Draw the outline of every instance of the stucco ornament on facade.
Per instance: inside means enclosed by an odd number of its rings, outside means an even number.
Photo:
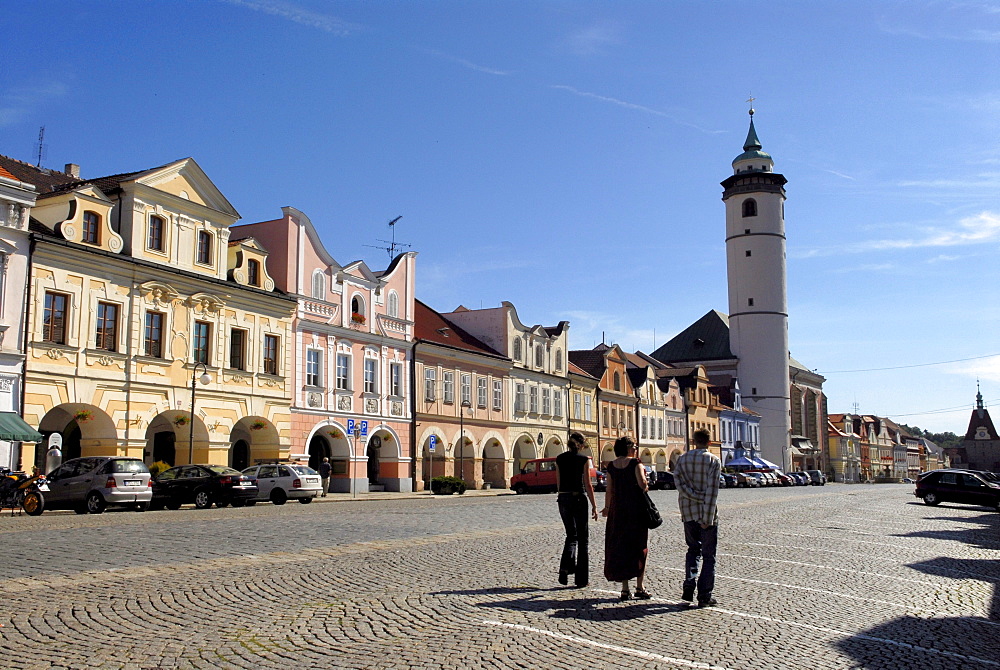
[[[139,286],[143,293],[143,298],[154,307],[161,308],[168,306],[180,297],[179,293],[169,285],[157,282],[147,282]]]
[[[183,303],[197,312],[216,314],[220,312],[225,305],[224,300],[217,296],[203,293],[199,293],[191,296]]]

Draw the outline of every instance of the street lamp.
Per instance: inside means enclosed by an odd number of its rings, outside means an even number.
[[[464,413],[466,408],[471,408],[471,402],[468,400],[463,400],[460,407],[460,427],[459,450],[459,461],[460,477],[464,482]]]
[[[357,449],[357,445],[361,432],[361,428],[357,421],[355,423],[353,431],[354,442],[353,453],[351,454],[350,465],[350,486],[352,495],[352,499],[356,497],[356,481],[355,474]]]
[[[189,464],[193,464],[193,446],[194,424],[195,401],[196,395],[196,382],[200,381],[202,385],[207,385],[213,380],[208,373],[206,364],[202,362],[196,362],[192,370],[191,389],[191,403],[190,420],[189,443]],[[204,369],[203,373],[199,378],[196,374],[200,365]]]

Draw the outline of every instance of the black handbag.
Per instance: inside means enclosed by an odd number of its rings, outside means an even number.
[[[648,492],[644,492],[645,506],[645,521],[647,528],[654,529],[662,525],[663,520],[659,512],[651,498]]]

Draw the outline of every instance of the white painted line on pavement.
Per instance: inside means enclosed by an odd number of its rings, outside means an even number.
[[[536,628],[528,626],[497,621],[483,620],[485,624],[534,633],[566,641],[573,642],[587,646],[626,654],[649,660],[664,662],[691,668],[697,668],[703,670],[730,670],[721,666],[717,666],[701,662],[675,658],[625,647],[598,642],[584,638]]]
[[[829,566],[779,559],[768,558],[756,556],[743,555],[724,553],[719,552],[717,556],[723,556],[741,558],[802,566],[849,573],[853,575],[864,575],[877,577],[910,583],[925,585],[940,588],[942,585],[938,583],[920,580],[916,580],[888,575],[845,568],[840,568]]]
[[[941,555],[939,551],[926,550],[909,546],[887,543],[883,541],[878,541],[858,540],[854,539],[850,542],[861,544],[872,544],[882,548],[897,548],[917,553],[937,556]],[[793,533],[778,531],[774,531],[773,534],[791,537],[797,537],[809,539],[814,539],[834,541],[841,541],[844,539],[830,536],[823,536],[809,535],[798,533]],[[868,535],[874,535],[870,533],[860,533],[856,531],[844,531],[850,533]]]
[[[866,635],[861,633],[855,633],[793,621],[782,620],[765,616],[733,611],[717,607],[703,608],[703,609],[714,612],[727,614],[733,616],[760,620],[795,627],[868,641],[875,642],[931,654],[936,654],[971,662],[984,664],[1000,668],[1000,662],[952,652],[924,647],[894,640]]]
[[[811,547],[802,547],[791,545],[777,545],[761,543],[745,542],[736,542],[731,544],[737,546],[755,546],[780,549],[792,549],[813,552],[829,553],[852,556],[858,556],[853,552],[845,552],[833,550],[820,549]],[[982,581],[1000,582],[1000,577],[966,570],[940,567],[933,568],[938,571],[971,576]],[[899,559],[894,557],[864,556],[864,560],[877,560],[895,563],[899,563]]]

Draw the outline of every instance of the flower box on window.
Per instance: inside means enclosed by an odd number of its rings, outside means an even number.
[[[254,420],[250,425],[250,430],[260,430],[266,427],[267,423],[262,420]]]
[[[91,420],[93,417],[91,410],[79,410],[74,414],[74,418],[79,422],[83,422]]]
[[[366,318],[363,314],[357,313],[351,313],[351,322],[359,324],[363,324],[366,322]]]
[[[174,424],[178,426],[183,426],[187,424],[189,420],[187,416],[183,415],[178,415],[173,421]]]

